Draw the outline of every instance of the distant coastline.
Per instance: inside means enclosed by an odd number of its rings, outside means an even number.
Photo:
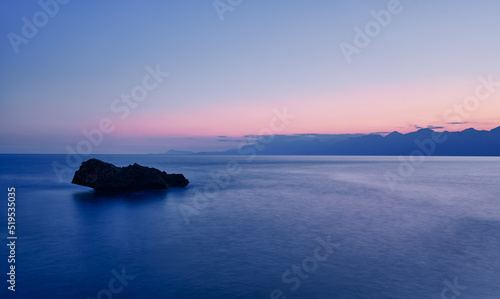
[[[500,126],[491,130],[476,130],[472,128],[456,132],[437,132],[431,129],[422,129],[405,134],[395,131],[384,136],[379,133],[360,135],[298,134],[294,135],[276,135],[260,149],[258,155],[383,155],[387,156],[402,155],[411,155],[418,151],[428,156],[500,156]],[[230,149],[225,151],[197,152],[171,150],[162,154],[173,155],[243,155],[250,150],[260,141],[257,137],[254,143],[247,143],[239,148]]]

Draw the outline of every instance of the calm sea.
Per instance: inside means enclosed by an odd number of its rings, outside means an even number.
[[[0,214],[2,244],[0,252],[1,279],[0,298],[286,298],[480,298],[500,298],[500,158],[450,157],[432,157],[410,170],[396,157],[261,156],[250,162],[244,157],[220,156],[106,155],[94,156],[119,166],[137,163],[175,173],[183,173],[191,182],[188,188],[112,195],[95,194],[92,189],[70,184],[70,176],[60,183],[51,166],[53,161],[64,163],[65,155],[0,155],[2,195]],[[7,290],[7,191],[10,186],[16,187],[16,293]],[[389,172],[397,174],[399,169],[405,175],[390,187],[385,176]]]

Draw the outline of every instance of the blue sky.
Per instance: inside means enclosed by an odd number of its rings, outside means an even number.
[[[211,1],[69,1],[25,44],[20,44],[16,55],[7,35],[11,32],[22,36],[23,16],[30,20],[41,8],[37,1],[8,1],[1,3],[0,82],[1,152],[65,152],[65,146],[74,144],[83,138],[82,129],[92,130],[104,118],[111,118],[117,127],[94,149],[96,153],[124,151],[136,153],[161,152],[170,149],[207,150],[228,148],[236,144],[216,141],[219,134],[234,137],[257,133],[268,125],[273,110],[285,107],[298,117],[280,133],[365,133],[396,130],[409,131],[417,126],[444,125],[442,112],[475,91],[478,76],[491,75],[500,82],[500,44],[498,40],[500,3],[496,1],[400,1],[401,12],[391,16],[391,20],[360,54],[353,54],[351,63],[347,62],[339,46],[343,42],[353,44],[356,26],[362,28],[374,18],[369,12],[386,10],[390,1],[243,1],[220,19]],[[112,102],[139,84],[147,73],[146,68],[158,66],[170,75],[122,120],[109,108]],[[494,94],[462,120],[469,126],[486,129],[498,126],[499,92]]]

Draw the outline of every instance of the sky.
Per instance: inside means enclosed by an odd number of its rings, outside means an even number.
[[[500,43],[498,36],[500,25],[500,2],[492,0],[468,1],[445,0],[441,1],[394,0],[386,1],[279,0],[123,1],[21,1],[7,0],[0,3],[0,153],[66,153],[68,147],[75,148],[81,140],[93,141],[92,153],[161,153],[171,149],[199,151],[222,150],[237,146],[245,135],[269,134],[346,134],[400,131],[404,133],[427,127],[455,131],[471,127],[488,130],[500,126]]]

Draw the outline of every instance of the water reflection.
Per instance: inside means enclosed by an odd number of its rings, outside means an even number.
[[[101,203],[104,201],[118,201],[133,202],[154,201],[163,200],[167,198],[170,191],[164,190],[145,190],[143,191],[136,191],[118,192],[100,191],[96,191],[78,192],[73,194],[73,198],[77,201],[84,203]]]

